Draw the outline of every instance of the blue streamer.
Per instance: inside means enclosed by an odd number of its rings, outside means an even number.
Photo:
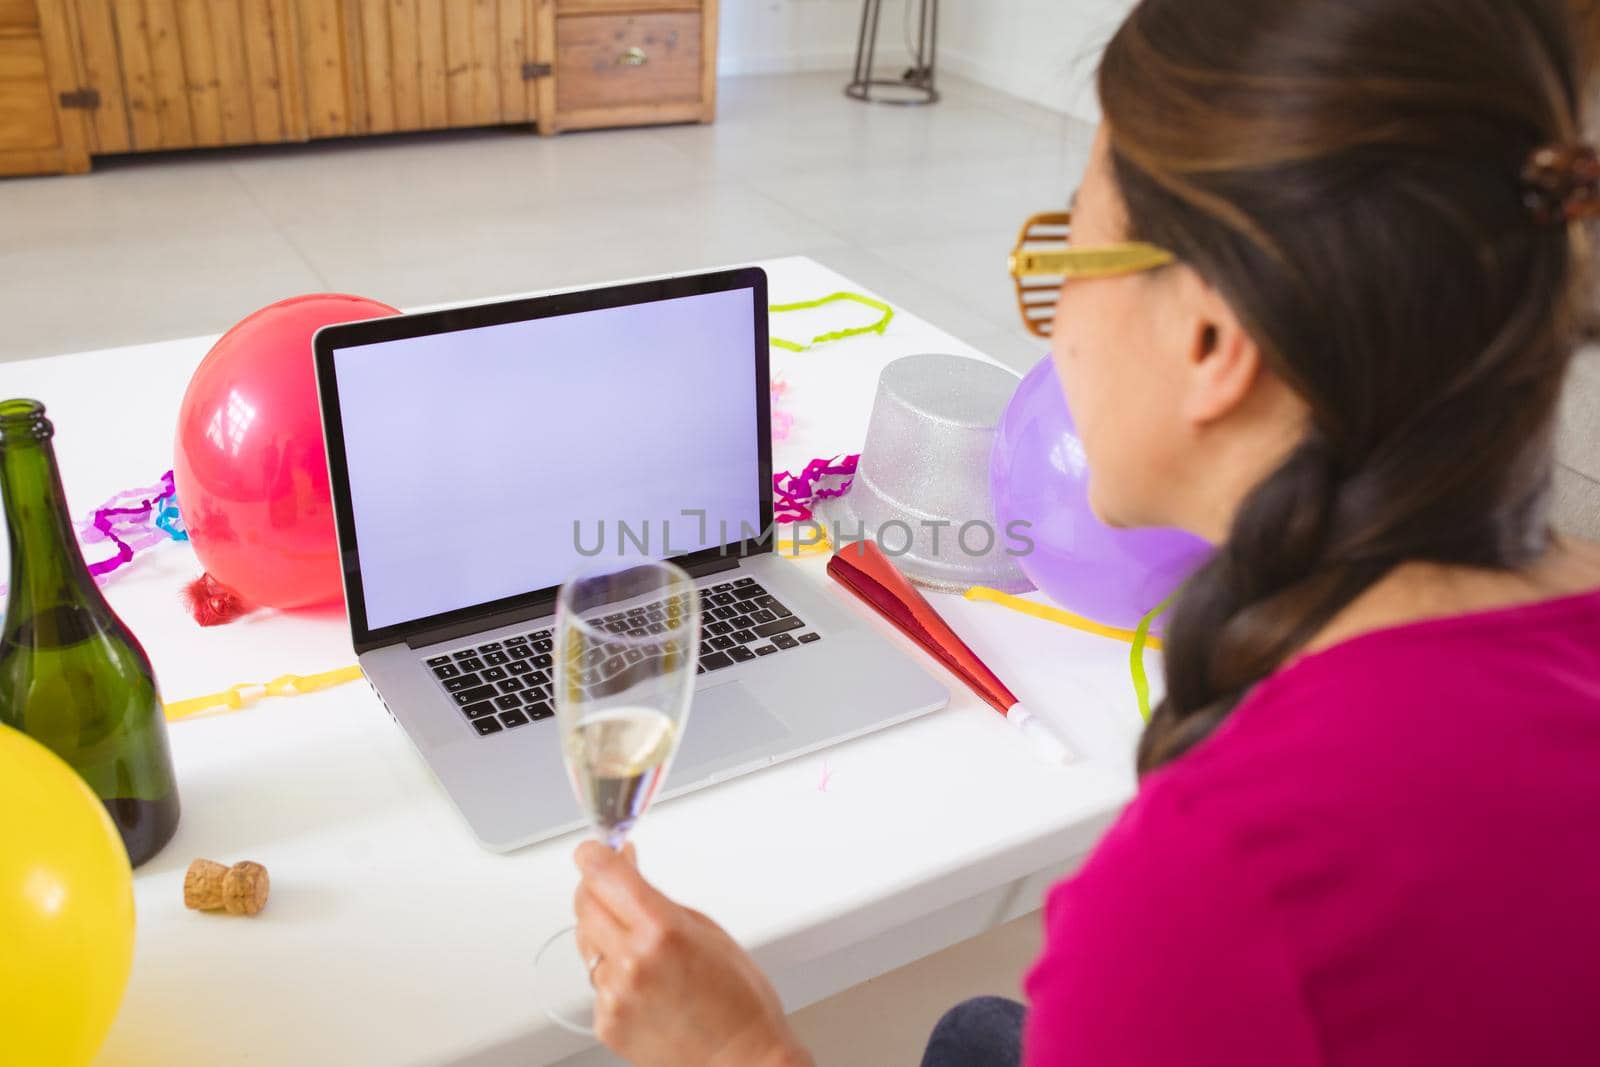
[[[160,497],[155,503],[156,509],[154,524],[166,533],[172,540],[181,542],[189,540],[178,506],[177,496],[173,495]]]

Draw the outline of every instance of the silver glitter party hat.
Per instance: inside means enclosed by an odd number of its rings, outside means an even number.
[[[979,360],[947,354],[921,354],[894,359],[881,373],[863,450],[851,489],[844,496],[828,501],[818,512],[836,543],[865,537],[875,540],[907,578],[926,587],[955,592],[979,584],[1015,593],[1032,587],[1007,549],[1016,546],[996,524],[989,488],[989,463],[996,427],[1020,380],[1012,371]]]

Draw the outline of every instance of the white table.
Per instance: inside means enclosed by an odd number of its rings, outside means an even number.
[[[135,875],[139,940],[131,983],[100,1063],[128,1067],[233,1064],[533,1064],[610,1062],[608,1055],[546,1022],[529,991],[534,947],[569,919],[575,835],[500,857],[480,850],[415,752],[363,683],[311,695],[263,701],[241,712],[170,726],[184,814],[176,840]],[[1130,753],[1139,728],[1123,646],[999,608],[941,595],[936,605],[1029,707],[1051,719],[1079,756],[1071,767],[1045,765],[998,715],[945,675],[954,696],[947,711],[661,805],[635,834],[644,871],[668,893],[716,917],[766,965],[793,1010],[1037,908],[1045,888],[1079,860],[1133,790]],[[201,337],[0,366],[0,395],[33,395],[47,402],[72,511],[79,516],[119,489],[153,482],[169,467],[177,407],[189,376],[214,338]],[[178,591],[200,568],[188,548],[165,544],[142,555],[107,586],[109,600],[145,643],[169,701],[290,673],[307,674],[354,662],[341,612],[259,616],[207,630],[189,620]],[[787,377],[795,431],[774,450],[779,470],[861,446],[879,369],[891,358],[920,351],[977,352],[901,310],[884,337],[856,338],[797,355],[774,350],[773,369]],[[194,857],[264,862],[274,882],[268,910],[252,921],[187,912],[180,901],[183,870]],[[765,262],[775,303],[861,287],[805,258]],[[854,306],[780,317],[781,335],[808,338]],[[792,563],[828,587],[820,556]]]

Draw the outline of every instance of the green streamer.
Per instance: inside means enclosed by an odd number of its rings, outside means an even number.
[[[1148,679],[1143,657],[1150,630],[1154,622],[1167,611],[1178,596],[1178,590],[1174,592],[1141,618],[1136,629],[1130,652],[1130,664],[1133,684],[1140,714],[1145,723],[1150,720],[1151,711]]]
[[[840,291],[818,299],[787,304],[769,306],[769,313],[779,313],[816,308],[836,301],[852,301],[881,312],[881,318],[870,325],[846,328],[823,333],[804,344],[776,337],[769,338],[771,346],[794,352],[801,352],[828,342],[870,333],[883,334],[894,316],[894,309],[887,304],[859,293]]]

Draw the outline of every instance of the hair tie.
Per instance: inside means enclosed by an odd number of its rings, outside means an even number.
[[[1593,146],[1585,144],[1567,146],[1549,145],[1535,150],[1530,156],[1522,172],[1524,202],[1539,224],[1554,225],[1600,217],[1600,157]]]

